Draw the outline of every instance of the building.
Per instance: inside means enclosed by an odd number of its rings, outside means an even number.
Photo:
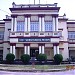
[[[47,59],[53,59],[54,55],[57,54],[62,54],[64,59],[65,60],[71,56],[75,56],[75,25],[75,21],[69,20],[67,19],[65,13],[63,16],[59,16],[59,13],[60,7],[57,6],[57,3],[51,4],[28,4],[23,5],[23,4],[18,5],[13,2],[12,4],[12,8],[9,8],[11,12],[11,16],[6,15],[6,19],[3,19],[3,21],[0,21],[0,58],[4,60],[5,60],[6,56],[8,53],[12,53],[14,54],[16,58],[14,59],[20,59],[20,56],[23,54],[28,54],[32,57],[35,55],[33,54],[37,55],[41,53],[44,54],[44,53],[47,54]]]

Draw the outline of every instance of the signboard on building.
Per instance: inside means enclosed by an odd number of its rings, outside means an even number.
[[[19,38],[18,41],[21,42],[50,42],[52,40],[49,38]]]

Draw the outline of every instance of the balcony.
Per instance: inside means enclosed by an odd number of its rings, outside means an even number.
[[[47,36],[48,38],[48,36],[55,37],[61,37],[62,36],[62,32],[56,31],[58,32],[10,32],[10,37],[28,37],[32,36],[35,37],[40,36],[38,37],[43,37]]]
[[[75,39],[69,39],[68,37],[68,40],[70,43],[73,42],[71,43],[75,42]]]

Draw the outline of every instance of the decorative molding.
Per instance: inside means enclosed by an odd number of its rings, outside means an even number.
[[[67,22],[67,24],[75,24],[75,22]]]
[[[41,38],[59,38],[59,35],[58,37],[54,36],[47,36],[43,37],[39,36],[40,37],[36,36],[28,36],[30,37],[26,37],[27,38],[33,37],[34,38],[38,38],[36,37]],[[24,37],[26,36],[18,36],[14,37],[8,37],[11,38],[26,38]]]
[[[31,14],[26,14],[23,16],[27,17],[31,17]]]
[[[59,50],[64,50],[64,48],[59,48]]]
[[[12,18],[17,18],[18,15],[14,14],[15,15],[11,15]]]
[[[75,44],[75,42],[69,42],[69,44]]]
[[[39,46],[45,46],[45,43],[38,43]]]
[[[54,17],[58,17],[58,14],[51,14],[53,18]]]
[[[39,17],[45,17],[45,14],[38,14]]]
[[[2,19],[5,21],[11,21],[11,19]]]
[[[68,43],[68,41],[59,41],[61,42]]]
[[[63,32],[63,28],[61,28],[57,30],[62,30]]]
[[[53,46],[58,46],[60,44],[58,43],[53,43]]]
[[[10,43],[10,46],[16,46],[16,43]]]
[[[0,44],[7,43],[11,43],[8,41],[4,41],[0,42]]]
[[[58,20],[65,21],[69,20],[66,18],[58,18]]]
[[[60,9],[60,7],[32,7],[28,8],[10,8],[9,7],[10,11],[14,11],[17,10],[15,11],[20,10],[55,10],[59,11]]]
[[[30,46],[30,43],[24,43],[24,46]]]
[[[0,22],[0,24],[5,24],[5,22]]]

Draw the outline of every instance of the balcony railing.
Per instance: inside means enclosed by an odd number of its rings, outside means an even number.
[[[20,37],[24,36],[23,37],[36,36],[41,36],[39,37],[44,36],[51,36],[58,37],[62,36],[62,32],[56,31],[58,32],[10,32],[10,37],[18,37],[22,36]]]
[[[75,42],[75,39],[69,39],[68,37],[68,41],[71,42]]]
[[[13,3],[12,6],[13,4],[13,8],[24,8],[37,7],[57,7],[57,3],[51,4],[18,4],[20,5]]]

